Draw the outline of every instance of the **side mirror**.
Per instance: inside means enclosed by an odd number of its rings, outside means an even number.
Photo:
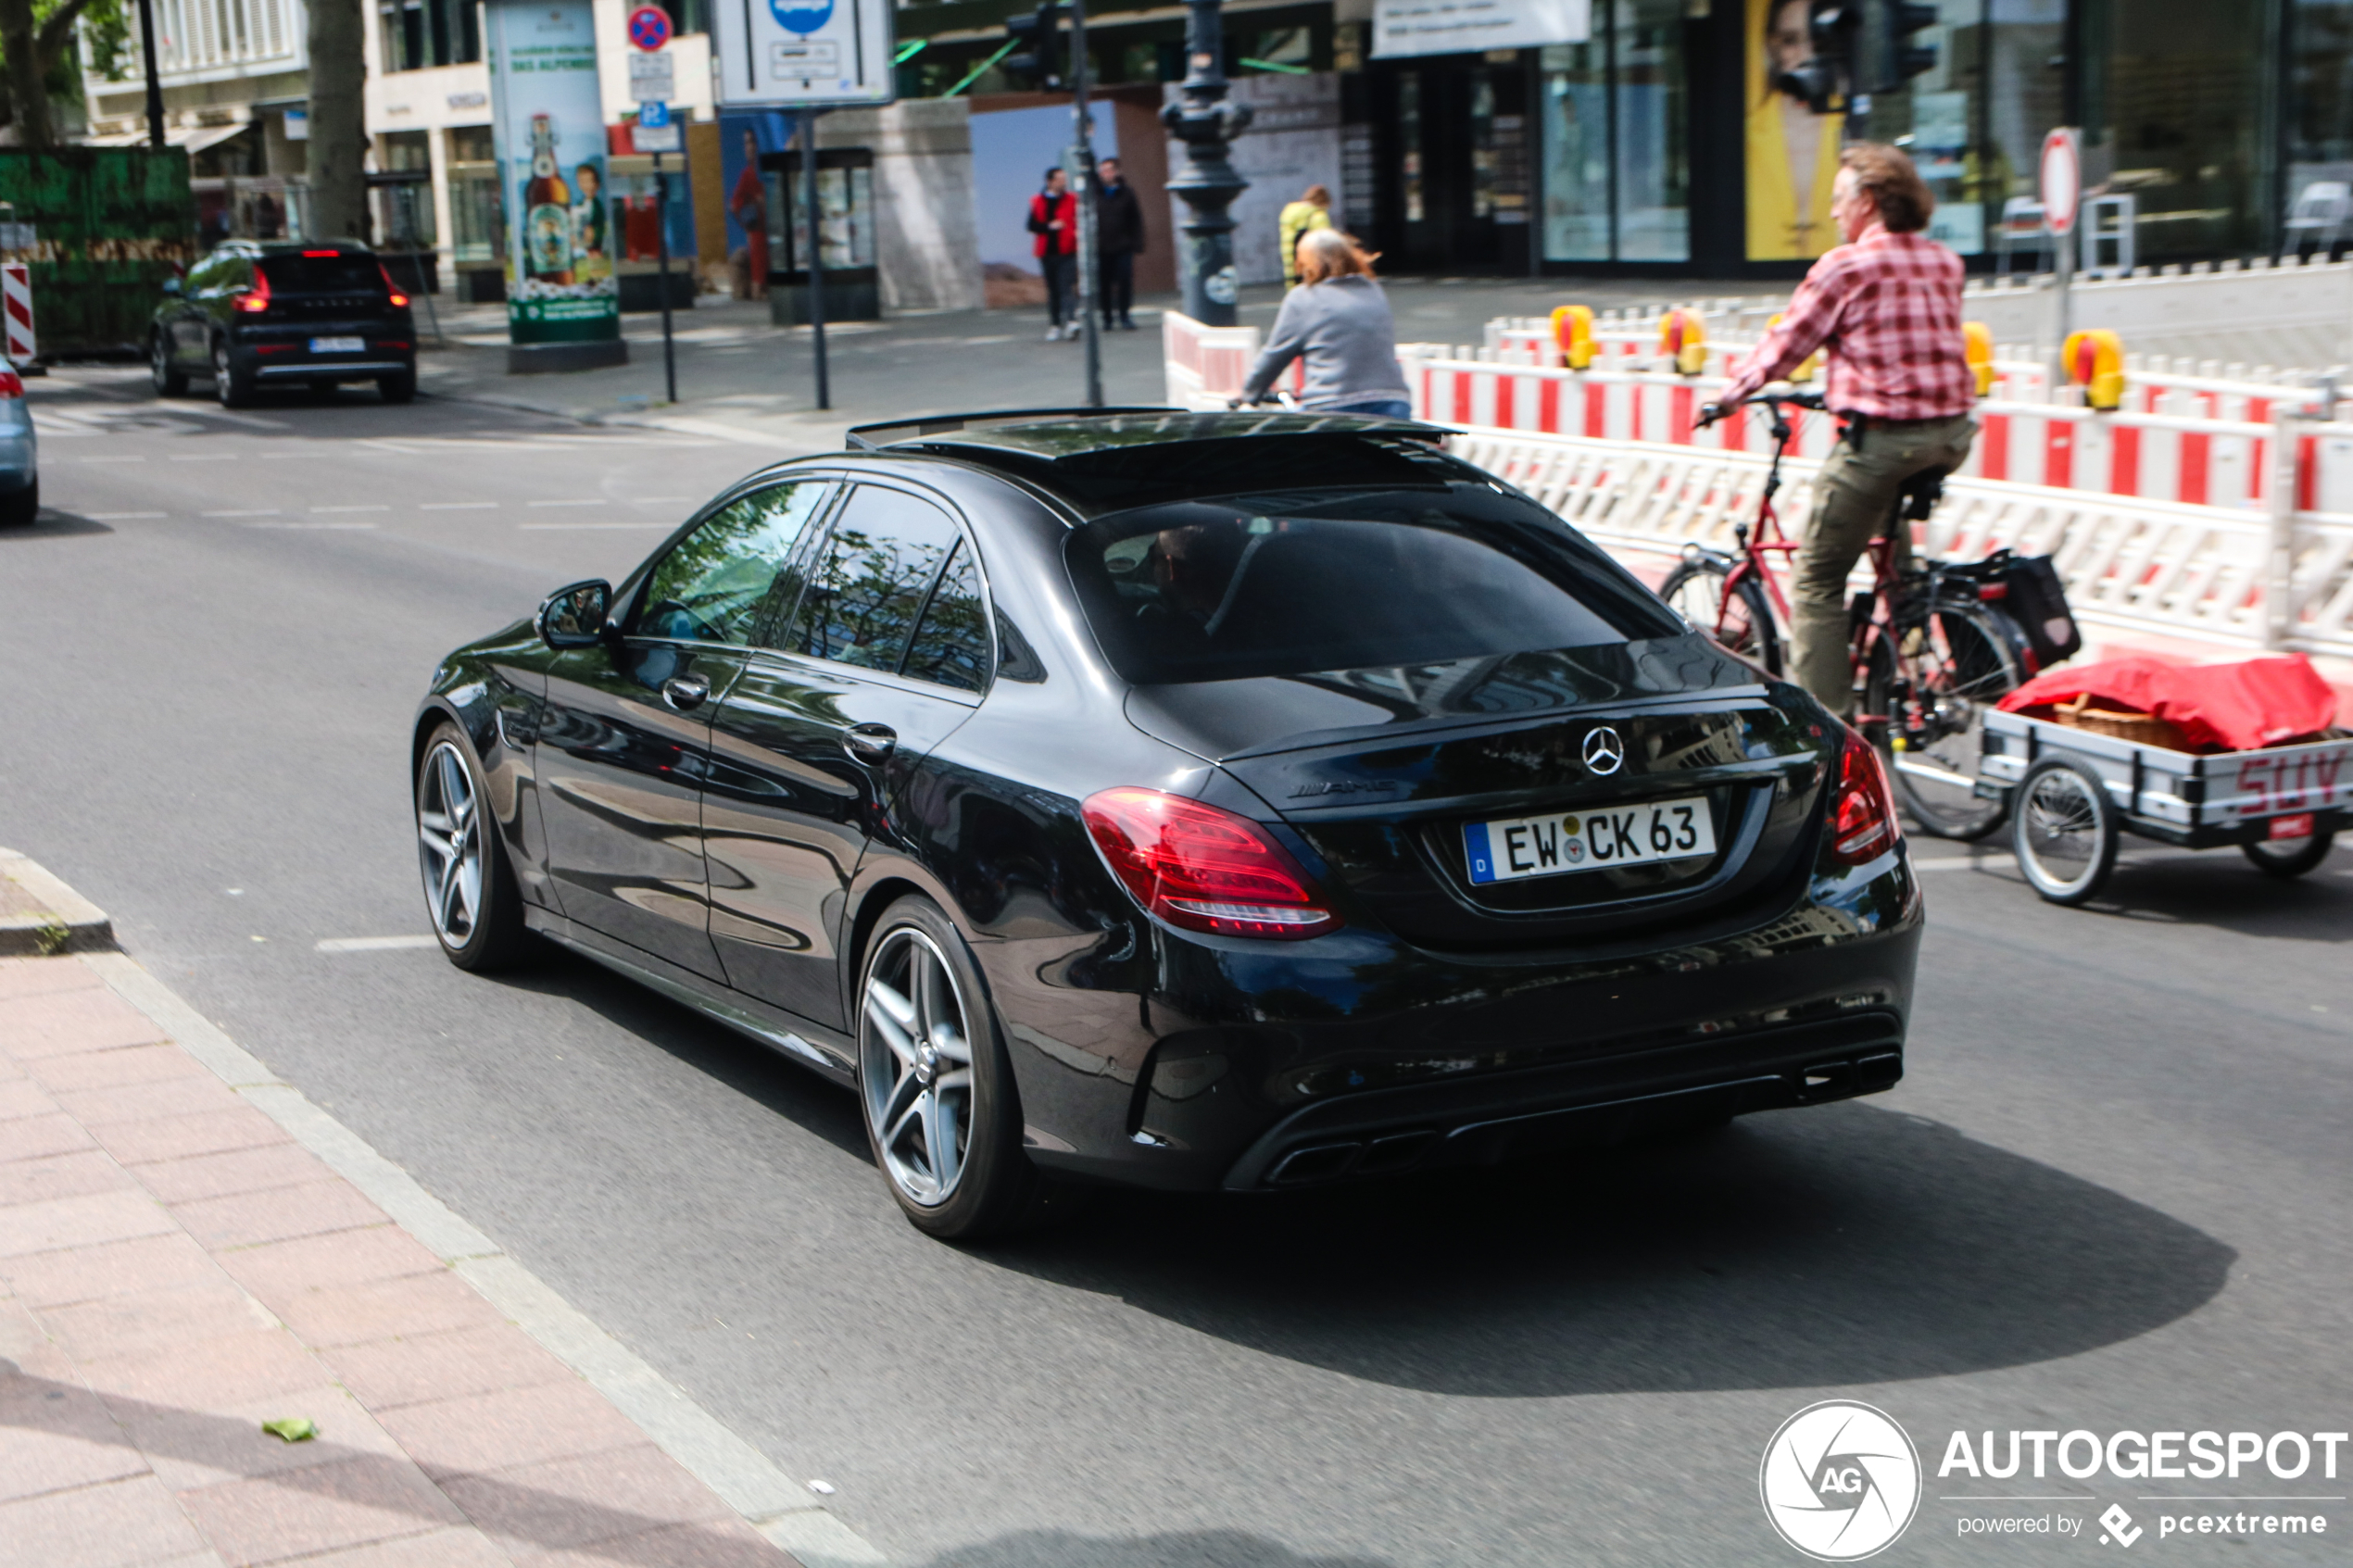
[[[177,274],[164,279],[161,284],[161,293],[167,296],[179,297],[184,295],[184,287],[182,280]]]
[[[563,649],[596,646],[606,635],[612,589],[605,580],[588,580],[560,588],[545,599],[535,619],[539,633],[551,648]]]

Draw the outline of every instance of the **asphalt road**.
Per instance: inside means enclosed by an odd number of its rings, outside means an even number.
[[[761,460],[755,449],[651,432],[603,433],[465,405],[285,402],[240,417],[151,401],[135,375],[77,370],[35,387],[51,513],[0,546],[0,841],[35,856],[111,912],[129,950],[794,1474],[832,1482],[834,1509],[900,1564],[962,1568],[1790,1563],[1757,1503],[1758,1458],[1786,1416],[1822,1397],[1869,1399],[1906,1424],[1931,1467],[1919,1517],[1884,1562],[2049,1562],[2098,1537],[1961,1538],[1963,1516],[2094,1514],[2158,1493],[2346,1495],[2348,1482],[1940,1481],[1934,1468],[1954,1429],[2345,1431],[2353,1413],[2353,852],[2295,885],[2261,879],[2236,856],[2130,849],[2106,902],[2085,912],[2042,907],[2002,859],[1929,844],[1931,927],[1906,1082],[1871,1100],[1753,1119],[1718,1136],[1529,1172],[1290,1201],[1109,1197],[1060,1233],[969,1252],[925,1241],[900,1220],[870,1165],[849,1097],[661,1000],[559,954],[515,979],[468,978],[429,950],[319,951],[320,940],[425,933],[404,770],[409,717],[436,657],[574,577],[623,571],[701,495]],[[2332,1500],[2326,1537],[2141,1539],[2169,1562],[2343,1562],[2353,1510]],[[1964,1494],[2073,1499],[2003,1506],[1943,1500]]]

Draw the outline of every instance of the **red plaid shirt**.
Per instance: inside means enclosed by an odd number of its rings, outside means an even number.
[[[1967,413],[1974,404],[1974,380],[1965,358],[1961,314],[1964,266],[1953,251],[1919,233],[1892,233],[1875,220],[1854,243],[1831,249],[1812,266],[1780,321],[1769,330],[1721,397],[1730,406],[1794,369],[1818,348],[1827,346],[1830,356],[1826,402],[1832,410],[1893,420],[1928,420]]]

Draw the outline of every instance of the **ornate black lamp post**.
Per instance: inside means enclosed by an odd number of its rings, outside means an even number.
[[[1227,101],[1228,83],[1223,70],[1221,0],[1190,0],[1188,36],[1189,74],[1180,85],[1182,100],[1163,107],[1163,125],[1183,148],[1178,169],[1166,186],[1186,203],[1189,215],[1180,226],[1184,236],[1182,282],[1186,314],[1205,325],[1237,325],[1237,287],[1228,206],[1247,186],[1227,159],[1227,143],[1245,131],[1252,118],[1250,107]]]

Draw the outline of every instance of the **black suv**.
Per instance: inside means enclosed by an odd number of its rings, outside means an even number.
[[[211,376],[223,407],[242,407],[266,383],[301,383],[321,392],[348,381],[373,380],[386,402],[410,401],[416,389],[415,330],[409,297],[367,246],[349,241],[320,243],[230,241],[210,253],[182,279],[166,280],[166,298],[153,316],[149,347],[155,387],[160,396],[184,394],[190,375]]]

